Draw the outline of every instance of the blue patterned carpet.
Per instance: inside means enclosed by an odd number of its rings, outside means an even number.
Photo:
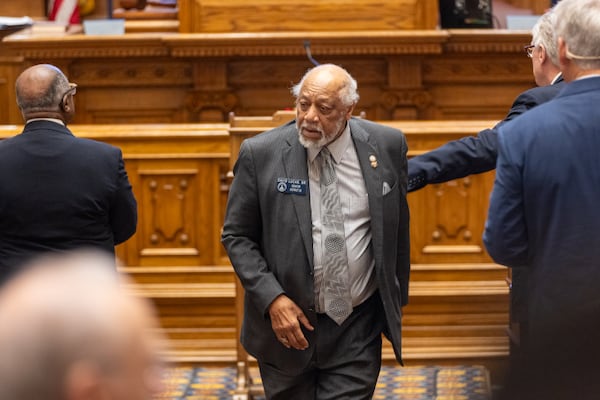
[[[488,371],[482,366],[462,366],[444,367],[434,366],[412,367],[389,367],[383,366],[381,372],[373,400],[491,400],[491,392]],[[231,399],[235,385],[235,367],[195,367],[183,368],[179,367],[170,369],[165,376],[165,392],[156,398],[167,400],[214,400]],[[253,372],[254,379],[259,380],[257,374]]]

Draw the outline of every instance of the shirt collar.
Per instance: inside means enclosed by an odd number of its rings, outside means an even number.
[[[591,74],[587,75],[581,76],[574,80],[579,80],[591,78],[595,78],[600,77],[600,74]]]
[[[562,73],[560,71],[552,80],[550,83],[551,84],[555,84],[557,81],[558,80],[562,77]]]
[[[62,120],[53,118],[33,118],[28,120],[27,119],[26,124],[27,124],[31,122],[38,121],[49,121],[57,123],[62,125],[65,126],[65,124]]]

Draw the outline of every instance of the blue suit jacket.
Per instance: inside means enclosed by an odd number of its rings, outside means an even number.
[[[283,371],[298,372],[308,364],[315,349],[314,332],[304,331],[310,347],[304,351],[287,349],[279,343],[272,329],[267,309],[277,296],[284,293],[296,303],[315,327],[316,321],[314,300],[312,227],[309,186],[307,193],[289,194],[277,191],[278,178],[300,179],[308,183],[308,175],[306,149],[299,143],[295,120],[287,124],[246,140],[242,144],[234,170],[235,175],[230,190],[222,235],[222,241],[245,290],[244,305],[245,309],[241,335],[241,342],[249,353],[261,361],[270,363]],[[401,306],[407,303],[409,270],[409,217],[406,196],[406,142],[404,136],[397,130],[362,119],[351,119],[349,124],[368,193],[373,250],[378,288],[385,314],[386,335],[392,343],[397,360],[401,362]],[[373,156],[378,160],[377,166],[373,167],[370,160]],[[392,189],[384,190],[384,182]]]
[[[497,153],[497,129],[504,123],[532,108],[550,100],[560,91],[564,83],[561,76],[553,85],[536,87],[521,93],[515,100],[507,116],[493,128],[481,131],[477,136],[471,136],[452,141],[430,152],[411,158],[408,162],[408,192],[422,188],[430,183],[438,183],[445,182],[470,175],[489,171],[495,168]]]
[[[490,202],[489,212],[483,239],[489,253],[496,262],[512,267],[528,269],[530,279],[528,291],[530,333],[538,340],[550,331],[549,326],[557,324],[563,325],[582,317],[600,318],[600,234],[600,113],[598,109],[600,102],[600,77],[569,82],[554,100],[539,106],[499,128],[499,153],[496,171],[496,179]]]

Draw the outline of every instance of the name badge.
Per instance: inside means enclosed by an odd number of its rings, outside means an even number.
[[[286,178],[277,178],[276,187],[277,191],[281,193],[287,194],[306,195],[307,189],[307,180],[300,179]]]

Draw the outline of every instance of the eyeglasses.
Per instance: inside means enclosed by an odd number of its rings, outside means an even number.
[[[64,109],[64,105],[65,97],[70,94],[74,96],[76,94],[77,84],[75,83],[69,83],[69,89],[65,91],[63,95],[61,96],[60,107],[62,109]]]
[[[524,50],[527,56],[527,57],[532,58],[534,49],[535,49],[536,45],[534,45],[530,44],[523,47]]]

